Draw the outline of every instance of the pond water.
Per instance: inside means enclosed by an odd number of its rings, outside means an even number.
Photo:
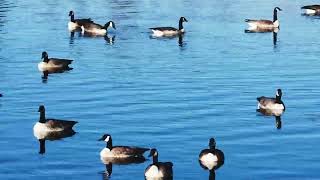
[[[209,138],[216,137],[217,147],[225,153],[225,164],[216,171],[216,179],[319,179],[320,125],[319,97],[320,91],[319,55],[320,30],[318,26],[320,18],[301,16],[300,6],[315,3],[310,1],[241,0],[237,2],[204,0],[200,2],[189,0],[150,0],[72,1],[0,0],[0,91],[3,95],[0,100],[0,179],[105,179],[105,167],[100,160],[99,153],[105,144],[96,140],[106,133],[112,134],[114,145],[129,145],[158,148],[159,160],[173,162],[174,179],[208,179],[210,173],[202,169],[198,162],[199,152],[208,146]],[[39,155],[39,141],[33,136],[33,126],[39,119],[38,107],[45,104],[48,117],[79,121],[74,129],[77,134],[60,140],[45,142],[46,152]],[[90,17],[101,25],[112,19],[118,28],[107,36],[114,41],[101,37],[84,37],[75,32],[73,38],[67,28],[69,10],[74,10],[76,19]],[[274,96],[276,88],[281,88],[287,109],[281,117],[281,128],[277,128],[275,117],[262,115],[256,112],[256,96]],[[281,27],[277,35],[277,42],[273,44],[273,33],[245,33],[245,18],[260,18],[271,19],[274,6],[282,7],[283,11],[279,12]],[[36,65],[40,62],[42,51],[47,51],[50,57],[74,59],[73,70],[63,73],[49,75],[44,81]],[[150,158],[145,163],[125,165],[113,165],[111,179],[144,179],[144,169],[152,162]],[[148,28],[158,26],[178,26],[178,20],[181,15],[189,19],[185,26],[186,34],[181,38],[152,38]]]

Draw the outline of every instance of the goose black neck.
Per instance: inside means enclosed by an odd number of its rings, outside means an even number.
[[[39,154],[44,154],[45,152],[45,139],[39,139],[40,147]]]
[[[183,21],[182,17],[179,21],[179,30],[182,30],[183,28]]]
[[[158,154],[157,154],[153,156],[153,163],[158,163]]]
[[[276,95],[276,100],[277,102],[281,102],[281,96],[280,95]]]
[[[75,21],[73,13],[70,17],[70,21],[72,22],[76,22]]]
[[[215,173],[214,169],[212,169],[208,172],[210,172],[209,176],[209,180],[215,180]]]
[[[108,142],[107,143],[106,148],[110,149],[111,151],[112,149],[112,138],[110,137]]]
[[[48,63],[49,61],[48,55],[47,57],[46,55],[43,59],[43,63],[44,62]]]
[[[277,21],[278,20],[277,13],[277,9],[275,7],[273,17],[273,22]]]
[[[108,163],[110,164],[106,164],[106,168],[108,175],[107,174],[108,177],[111,176],[112,172],[112,163]]]
[[[45,123],[46,121],[45,115],[45,111],[41,111],[40,113],[40,117],[39,122],[41,123]]]

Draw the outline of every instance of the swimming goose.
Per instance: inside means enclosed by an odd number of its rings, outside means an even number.
[[[75,12],[71,11],[69,13],[70,18],[70,22],[68,23],[68,27],[69,31],[73,31],[80,28],[83,25],[87,23],[93,23],[93,22],[90,18],[84,19],[75,19],[74,17],[74,13]]]
[[[179,22],[179,29],[177,29],[173,27],[160,27],[150,28],[153,33],[153,36],[159,37],[164,36],[175,36],[181,34],[183,34],[185,31],[183,27],[183,22],[188,22],[186,18],[184,17],[180,17]]]
[[[216,148],[216,142],[214,138],[211,138],[209,141],[209,149],[205,149],[200,152],[199,157],[199,162],[202,168],[203,167],[205,169],[212,170],[217,169],[224,164],[224,154],[221,150],[217,149]]]
[[[46,51],[42,52],[42,57],[43,61],[38,64],[38,67],[39,71],[58,72],[56,71],[66,70],[70,70],[73,69],[69,67],[69,64],[71,64],[73,60],[65,59],[52,58],[48,58],[48,55]]]
[[[73,131],[72,129],[75,124],[78,122],[76,121],[70,121],[54,119],[46,119],[45,114],[45,108],[42,104],[39,108],[38,112],[40,112],[40,117],[38,122],[33,126],[34,136],[38,139],[45,139],[48,135],[49,134],[54,131]]]
[[[128,146],[113,146],[112,141],[111,135],[107,134],[105,134],[98,140],[101,141],[105,141],[107,144],[105,148],[101,150],[100,155],[101,158],[122,158],[135,157],[139,157],[143,156],[144,153],[150,149],[148,148],[144,148]]]
[[[103,26],[99,24],[93,23],[86,23],[81,26],[82,33],[84,34],[85,32],[88,33],[95,35],[98,35],[103,36],[107,34],[107,31],[109,27],[113,27],[111,28],[116,29],[115,24],[113,21],[110,21],[108,22]]]
[[[156,149],[152,149],[151,148],[149,157],[153,156],[153,163],[148,166],[145,171],[145,175],[146,179],[163,178],[172,178],[173,174],[172,166],[173,166],[172,162],[158,162],[158,153]]]
[[[269,20],[256,20],[246,19],[245,22],[247,22],[250,27],[250,29],[256,29],[261,28],[259,29],[270,28],[278,28],[280,24],[279,23],[278,17],[277,14],[278,11],[282,11],[279,7],[275,7],[274,10],[273,17],[273,21]]]
[[[301,9],[305,9],[306,12],[304,13],[310,15],[315,15],[320,14],[320,5],[309,5],[301,7]]]
[[[276,96],[275,98],[268,97],[262,96],[257,98],[258,104],[258,109],[262,109],[279,110],[285,110],[285,106],[282,100],[281,99],[282,95],[282,91],[281,89],[277,89]]]

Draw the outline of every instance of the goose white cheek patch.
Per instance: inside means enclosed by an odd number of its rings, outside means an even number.
[[[110,138],[110,136],[107,136],[106,140],[105,138],[105,142],[108,142]]]

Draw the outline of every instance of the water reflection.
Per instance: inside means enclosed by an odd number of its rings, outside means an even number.
[[[54,141],[56,140],[60,140],[64,138],[73,136],[76,132],[72,130],[68,130],[66,131],[50,132],[46,133],[48,134],[44,134],[40,137],[36,134],[34,134],[37,139],[39,140],[39,154],[45,154],[46,150],[45,143],[46,140]]]
[[[282,128],[281,115],[283,114],[284,110],[278,109],[271,110],[267,109],[257,109],[256,111],[261,113],[262,115],[267,116],[274,116],[275,118],[275,124],[277,129],[281,129]]]
[[[104,38],[107,43],[107,44],[112,45],[114,44],[115,40],[115,35],[109,36],[107,33],[104,37]]]
[[[42,83],[47,83],[48,81],[49,74],[59,73],[63,73],[71,70],[74,68],[70,68],[66,69],[59,69],[61,70],[55,69],[56,70],[51,69],[50,71],[48,70],[41,72],[43,73],[41,77],[42,81]]]
[[[185,45],[187,44],[183,41],[184,39],[184,34],[178,34],[180,35],[169,36],[165,36],[159,37],[151,35],[148,37],[151,39],[164,40],[168,40],[169,38],[169,40],[178,38],[178,46],[183,47],[187,46]]]
[[[251,28],[247,29],[246,28],[245,33],[267,33],[272,32],[273,34],[273,44],[276,45],[277,45],[277,39],[278,33],[280,29],[278,28],[258,28],[250,29]]]
[[[120,165],[138,164],[145,162],[146,160],[142,155],[141,157],[137,157],[119,158],[101,157],[101,160],[103,164],[105,164],[106,169],[104,173],[103,174],[103,179],[109,179],[112,173],[112,166],[113,164]]]

